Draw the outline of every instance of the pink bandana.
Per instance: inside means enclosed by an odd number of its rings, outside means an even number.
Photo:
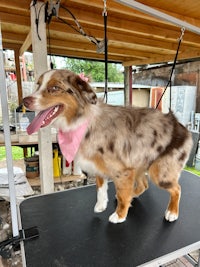
[[[87,121],[77,128],[78,129],[67,131],[69,132],[63,132],[60,130],[59,129],[58,136],[58,142],[62,153],[65,158],[69,164],[72,162],[78,150],[83,137],[87,129],[88,123],[88,121]]]

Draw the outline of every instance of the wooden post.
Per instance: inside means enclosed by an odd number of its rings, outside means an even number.
[[[132,105],[132,66],[128,66],[124,68],[124,91],[125,89],[124,93],[125,99],[124,103],[125,101],[125,106]]]
[[[17,49],[14,50],[15,59],[16,75],[17,79],[17,83],[18,97],[18,104],[21,104],[22,102],[23,97],[22,92],[22,85],[21,76],[20,61],[19,50]]]
[[[45,12],[45,7],[44,2],[37,2],[34,8],[31,3],[31,24],[32,42],[32,46],[34,63],[34,67],[35,81],[37,82],[39,76],[47,70],[47,46],[46,35]],[[50,193],[54,191],[53,167],[53,161],[52,159],[53,155],[52,148],[51,131],[51,127],[44,127],[39,132],[39,155],[40,169],[41,191],[43,193]],[[37,14],[39,14],[38,29],[35,22]]]

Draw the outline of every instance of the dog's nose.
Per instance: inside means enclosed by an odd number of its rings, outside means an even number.
[[[33,102],[33,97],[29,96],[30,97],[25,97],[23,100],[23,104],[26,108],[30,108],[30,107]]]

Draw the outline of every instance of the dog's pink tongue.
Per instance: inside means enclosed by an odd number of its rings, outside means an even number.
[[[35,132],[39,130],[44,120],[51,112],[54,108],[55,107],[51,107],[43,111],[40,111],[29,125],[26,130],[28,131],[26,132],[30,135]]]

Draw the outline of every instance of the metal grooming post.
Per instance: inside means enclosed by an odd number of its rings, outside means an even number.
[[[3,123],[4,135],[6,150],[6,156],[8,175],[9,188],[10,196],[10,203],[11,211],[12,225],[13,237],[19,236],[18,220],[17,213],[16,194],[14,182],[13,164],[12,157],[12,150],[10,133],[9,122],[9,117],[7,101],[7,95],[5,77],[5,73],[4,68],[2,39],[1,30],[1,21],[0,23],[0,87],[1,103],[2,107]]]
[[[145,5],[134,0],[114,0],[117,2],[122,4],[133,8],[139,11],[152,16],[158,18],[162,20],[167,21],[182,28],[183,27],[188,30],[194,33],[199,34],[200,34],[200,28],[189,23],[176,18],[165,13],[159,11],[146,5]]]

